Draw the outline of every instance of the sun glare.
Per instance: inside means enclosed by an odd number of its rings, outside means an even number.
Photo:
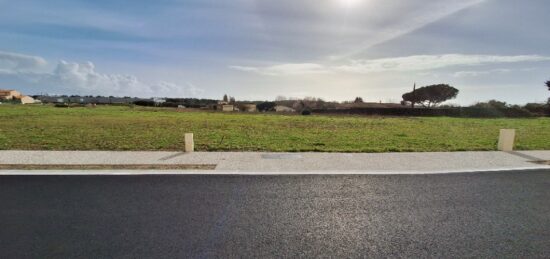
[[[347,8],[354,7],[360,4],[363,0],[338,0],[342,6],[343,6]]]

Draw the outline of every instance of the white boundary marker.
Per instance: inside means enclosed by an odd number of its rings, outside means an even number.
[[[185,143],[185,151],[186,153],[190,153],[194,152],[194,140],[193,133],[185,133],[184,137]]]
[[[515,141],[516,135],[516,130],[514,129],[501,129],[500,131],[498,143],[497,147],[499,151],[502,151],[509,152],[514,150]]]

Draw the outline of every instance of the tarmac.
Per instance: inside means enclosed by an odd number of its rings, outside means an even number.
[[[340,173],[351,174],[435,174],[446,173],[504,171],[540,169],[550,169],[550,165],[533,162],[550,160],[550,151],[478,152],[438,152],[416,153],[277,153],[255,152],[202,152],[186,153],[182,152],[128,151],[0,151],[0,165],[147,165],[215,165],[215,169],[211,170],[80,170],[0,170],[0,175],[19,174],[336,174]]]
[[[550,174],[548,170],[428,175],[82,175],[0,176],[0,258],[550,258]]]

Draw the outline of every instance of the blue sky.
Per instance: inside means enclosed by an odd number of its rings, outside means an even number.
[[[543,0],[518,1],[514,0],[280,0],[184,0],[134,1],[24,0],[14,1],[0,0],[0,88],[15,88],[29,94],[50,93],[134,96],[166,96],[219,98],[225,93],[240,99],[273,99],[277,96],[298,97],[312,96],[341,101],[361,96],[368,101],[400,101],[400,96],[416,82],[420,85],[449,83],[462,91],[453,103],[469,104],[494,98],[512,103],[543,102],[549,97],[543,83],[550,78],[550,35],[547,27],[550,2]]]

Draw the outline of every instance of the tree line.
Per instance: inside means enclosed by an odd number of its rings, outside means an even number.
[[[234,98],[225,94],[222,99],[223,102],[234,104],[256,104],[259,111],[274,111],[276,106],[285,106],[293,109],[298,112],[316,110],[325,110],[368,107],[361,104],[365,103],[363,97],[357,97],[351,101],[340,102],[326,101],[320,98],[311,97],[299,98],[287,98],[279,95],[274,101],[238,101]],[[438,84],[425,86],[417,88],[415,83],[413,90],[402,95],[401,106],[419,107],[427,109],[437,108],[453,108],[450,106],[442,106],[443,103],[456,98],[460,92],[458,89],[448,84]],[[220,101],[212,99],[186,98],[166,98],[164,102],[159,104],[151,98],[147,99],[124,97],[122,101],[144,106],[154,106],[177,107],[181,105],[190,108],[201,108],[215,105]],[[534,103],[530,103],[523,106],[511,105],[501,101],[493,100],[477,103],[468,107],[484,109],[495,109],[499,110],[508,109],[524,110],[536,114],[550,114],[550,98],[548,98],[547,104]],[[70,98],[83,97],[87,99],[116,98],[112,96],[108,97],[96,96],[69,96],[64,95],[56,97],[66,97]],[[550,92],[550,79],[544,83]],[[43,96],[52,99],[56,99],[51,96]]]

